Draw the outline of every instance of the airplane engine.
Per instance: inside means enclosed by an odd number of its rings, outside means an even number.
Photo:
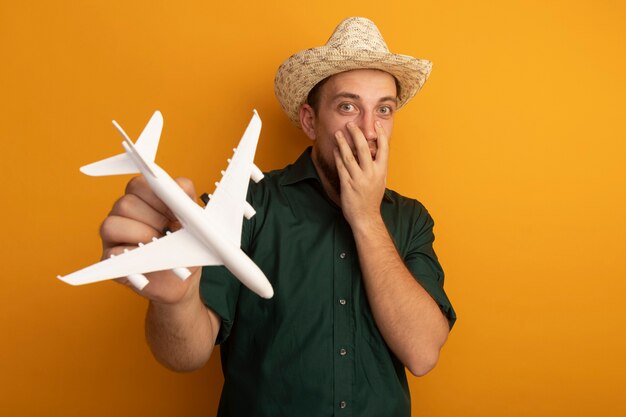
[[[130,283],[136,288],[140,291],[149,283],[149,280],[142,274],[132,274],[127,277]]]
[[[246,201],[244,205],[244,217],[249,220],[253,217],[256,213],[255,209]]]
[[[172,270],[175,275],[179,278],[184,281],[185,280],[191,275],[191,273],[188,268],[183,267],[179,267],[177,268],[173,268]]]
[[[252,180],[257,183],[261,180],[262,180],[264,176],[260,169],[256,166],[257,165],[252,164],[252,168],[251,175],[250,175]]]

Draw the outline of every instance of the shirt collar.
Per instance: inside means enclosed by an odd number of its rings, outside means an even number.
[[[282,185],[292,185],[302,181],[311,180],[316,180],[323,189],[321,181],[311,158],[312,147],[308,147],[292,165],[286,174],[282,183]],[[383,198],[388,202],[394,202],[390,195],[390,192],[386,187]]]
[[[322,184],[311,158],[312,147],[308,147],[292,165],[285,175],[282,185],[291,185],[303,181],[313,179]]]

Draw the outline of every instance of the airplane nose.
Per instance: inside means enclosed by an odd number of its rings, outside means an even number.
[[[270,285],[267,289],[261,292],[261,297],[265,299],[269,299],[273,298],[274,294],[273,288]]]

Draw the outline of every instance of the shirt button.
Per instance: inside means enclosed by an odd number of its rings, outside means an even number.
[[[341,254],[339,255],[341,259],[345,259],[346,258],[346,254],[345,252],[341,252],[343,253],[339,253]]]
[[[341,409],[342,409],[346,408],[347,404],[346,401],[341,401],[339,405]]]
[[[344,299],[339,299],[339,303],[342,305],[346,305],[347,301]]]
[[[341,356],[345,356],[347,353],[346,349],[342,348],[339,352]]]

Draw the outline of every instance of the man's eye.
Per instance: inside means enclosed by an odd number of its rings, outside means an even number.
[[[379,112],[384,115],[390,115],[392,112],[392,108],[388,106],[384,106],[379,109]]]
[[[349,103],[343,103],[338,107],[343,111],[350,112],[354,110],[354,105],[353,105]]]

